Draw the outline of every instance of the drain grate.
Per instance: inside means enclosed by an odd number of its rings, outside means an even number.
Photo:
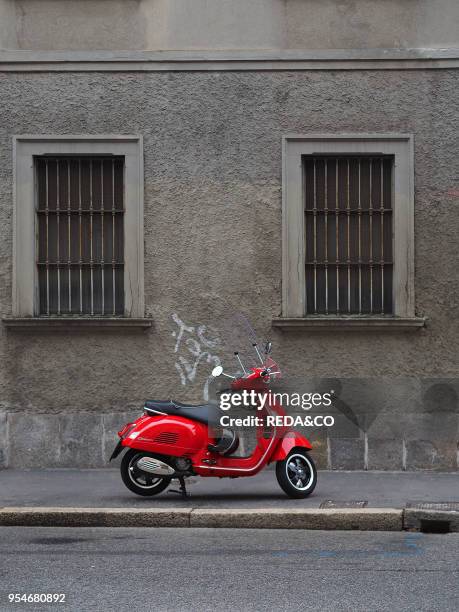
[[[421,510],[446,511],[459,512],[459,501],[454,501],[452,502],[409,502],[406,504],[406,508]]]
[[[424,533],[437,534],[445,534],[450,532],[450,521],[435,520],[431,520],[421,519],[420,522],[420,531]]]
[[[368,500],[347,500],[343,501],[335,500],[326,500],[320,504],[319,508],[323,509],[338,508],[365,508],[368,504]]]

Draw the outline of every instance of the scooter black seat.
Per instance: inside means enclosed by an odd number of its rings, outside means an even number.
[[[203,423],[207,425],[214,425],[218,424],[218,416],[214,407],[207,405],[196,405],[184,404],[172,401],[165,401],[147,400],[144,407],[146,413],[152,416],[156,416],[159,414],[167,414],[173,416],[179,416]]]

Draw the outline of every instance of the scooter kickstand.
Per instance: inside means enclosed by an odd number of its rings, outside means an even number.
[[[172,489],[168,491],[172,493],[177,493],[181,495],[183,499],[189,498],[190,496],[186,489],[185,480],[183,476],[179,476],[178,478],[180,485],[180,490]]]

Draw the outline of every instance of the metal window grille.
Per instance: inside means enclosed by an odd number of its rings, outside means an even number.
[[[393,221],[393,156],[304,156],[306,290],[306,314],[338,315],[342,314],[385,315],[394,313],[392,292],[393,272],[392,225]]]
[[[124,157],[118,157],[36,157],[35,162],[36,188],[38,295],[39,315],[75,315],[118,316],[124,314]]]

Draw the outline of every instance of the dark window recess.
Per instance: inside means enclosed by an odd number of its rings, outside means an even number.
[[[119,316],[124,314],[124,158],[119,157],[103,158],[99,157],[63,158],[37,157],[35,161],[36,179],[36,206],[38,225],[38,242],[37,255],[39,304],[39,315],[72,315]]]
[[[392,235],[393,213],[392,196],[393,156],[358,156],[304,156],[306,298],[307,314],[338,315],[389,315],[393,313],[392,285],[393,281],[393,256]]]

